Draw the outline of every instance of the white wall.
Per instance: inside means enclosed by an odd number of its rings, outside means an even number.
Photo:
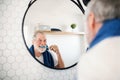
[[[34,29],[35,26],[42,25],[47,25],[51,27],[52,28],[54,27],[59,28],[64,31],[70,31],[70,26],[72,23],[76,23],[77,24],[77,28],[75,29],[78,31],[84,31],[83,22],[83,15],[79,9],[75,4],[68,0],[46,0],[48,1],[44,0],[39,0],[35,2],[30,8],[28,12],[26,17],[25,24],[27,26],[29,26],[29,28]]]

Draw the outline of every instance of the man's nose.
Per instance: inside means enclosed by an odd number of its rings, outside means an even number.
[[[42,40],[41,45],[45,45],[45,41],[44,43]]]

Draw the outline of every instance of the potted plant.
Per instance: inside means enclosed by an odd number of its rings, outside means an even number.
[[[74,30],[76,28],[76,24],[74,22],[73,25],[72,23],[70,27],[72,28],[72,30],[73,32],[73,28]]]

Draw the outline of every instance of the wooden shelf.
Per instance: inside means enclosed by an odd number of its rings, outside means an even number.
[[[46,34],[50,34],[55,35],[84,35],[86,33],[84,32],[67,32],[55,31],[42,31]]]

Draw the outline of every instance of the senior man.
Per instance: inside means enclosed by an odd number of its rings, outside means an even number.
[[[91,0],[88,5],[87,8],[85,15],[86,15],[86,24],[87,38],[89,46],[87,53],[82,56],[80,61],[79,63],[80,67],[79,68],[79,72],[80,80],[120,80],[120,0]]]
[[[42,32],[38,30],[38,31],[35,32],[33,36],[33,40],[32,43],[33,43],[29,50],[30,50],[31,55],[35,58],[39,60],[41,62],[45,64],[43,65],[45,65],[52,68],[64,68],[64,63],[61,56],[59,49],[57,45],[52,45],[49,47],[47,46],[47,42],[46,35]]]

